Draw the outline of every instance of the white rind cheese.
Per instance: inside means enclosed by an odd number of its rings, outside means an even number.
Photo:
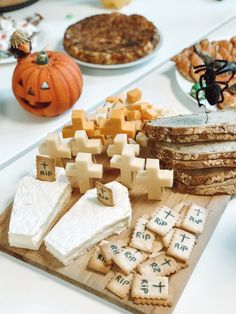
[[[18,185],[13,205],[9,229],[9,242],[11,246],[35,250],[39,249],[47,232],[48,232],[51,227],[53,222],[62,209],[69,200],[72,192],[70,184],[66,176],[64,168],[56,168],[56,181],[53,182],[41,181],[37,179],[32,175],[28,175],[22,178]]]
[[[129,198],[128,189],[121,184],[115,181],[105,184],[113,190],[113,194],[116,206],[112,207],[104,205],[97,199],[96,189],[92,189],[86,192],[80,199],[62,218],[54,227],[45,238],[45,243],[47,250],[65,265],[70,263],[92,246],[104,239],[113,234],[117,234],[127,228],[130,224],[132,214],[132,210]]]

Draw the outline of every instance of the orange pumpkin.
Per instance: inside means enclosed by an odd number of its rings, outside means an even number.
[[[64,53],[52,51],[48,51],[46,52],[38,52],[30,54],[23,58],[19,58],[12,79],[12,87],[15,97],[24,109],[36,115],[49,117],[56,116],[71,108],[80,96],[82,89],[82,75],[78,65],[74,61],[73,59]]]

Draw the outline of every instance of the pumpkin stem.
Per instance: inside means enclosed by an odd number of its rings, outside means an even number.
[[[46,52],[44,51],[42,51],[38,53],[37,56],[36,60],[36,64],[43,65],[48,64],[49,60],[49,58]]]

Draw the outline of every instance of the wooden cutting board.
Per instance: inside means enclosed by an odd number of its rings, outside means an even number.
[[[175,193],[168,189],[165,190],[162,201],[148,201],[143,186],[136,186],[129,192],[133,210],[133,215],[131,227],[120,235],[119,238],[126,238],[130,236],[135,222],[138,217],[143,214],[151,214],[159,205],[164,204],[172,208],[182,201],[191,201],[208,209],[208,218],[204,233],[199,237],[190,259],[188,267],[171,276],[170,283],[174,293],[173,297],[174,303],[173,307],[167,308],[155,306],[139,305],[135,305],[131,300],[130,296],[123,300],[120,299],[105,289],[104,288],[106,284],[113,275],[112,271],[106,275],[102,275],[91,271],[86,268],[87,263],[93,250],[91,250],[68,266],[64,266],[54,258],[51,254],[47,252],[43,244],[39,251],[34,251],[10,247],[8,241],[8,230],[10,211],[4,217],[0,218],[0,250],[19,259],[84,289],[102,298],[134,313],[141,313],[168,314],[172,313],[199,259],[211,236],[225,208],[231,197],[227,195],[206,197],[197,196]],[[97,160],[98,163],[103,162],[105,175],[102,181],[104,183],[114,180],[118,177],[118,171],[113,169],[108,168],[108,159],[100,156]],[[74,192],[69,203],[63,211],[62,216],[81,196],[78,192]],[[113,236],[112,239],[115,239],[119,236]]]

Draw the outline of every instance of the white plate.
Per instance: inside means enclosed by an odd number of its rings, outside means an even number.
[[[37,51],[43,50],[46,47],[47,43],[47,34],[46,29],[39,27],[39,33],[35,35],[35,40],[36,38],[35,42],[33,37],[32,44],[32,52]],[[0,58],[0,64],[6,64],[13,63],[17,61],[13,56],[10,56],[6,58]]]
[[[184,78],[175,67],[175,78],[178,86],[184,93],[193,103],[197,104],[197,100],[191,96],[190,91],[191,93],[191,89],[194,84],[194,82],[191,82]],[[209,111],[214,111],[218,110],[217,106],[212,106],[209,104],[207,100],[204,100],[206,108]]]
[[[160,39],[158,44],[155,48],[150,54],[143,57],[132,62],[121,64],[117,64],[107,65],[97,64],[85,62],[75,58],[73,58],[79,65],[91,68],[100,69],[121,69],[135,66],[140,65],[149,61],[156,56],[157,53],[159,49],[162,44],[162,36],[158,28],[159,36],[160,34]]]
[[[191,96],[190,91],[191,93],[191,89],[194,84],[194,82],[191,82],[184,78],[176,68],[175,66],[175,76],[178,87],[184,92],[189,99],[196,104],[197,102],[197,100]],[[209,101],[205,100],[205,105],[208,111],[217,111],[219,107],[215,106],[211,106],[208,102]],[[220,37],[214,38],[208,38],[208,39],[211,43],[212,41],[229,40],[230,38],[231,37],[226,37],[224,38]]]

